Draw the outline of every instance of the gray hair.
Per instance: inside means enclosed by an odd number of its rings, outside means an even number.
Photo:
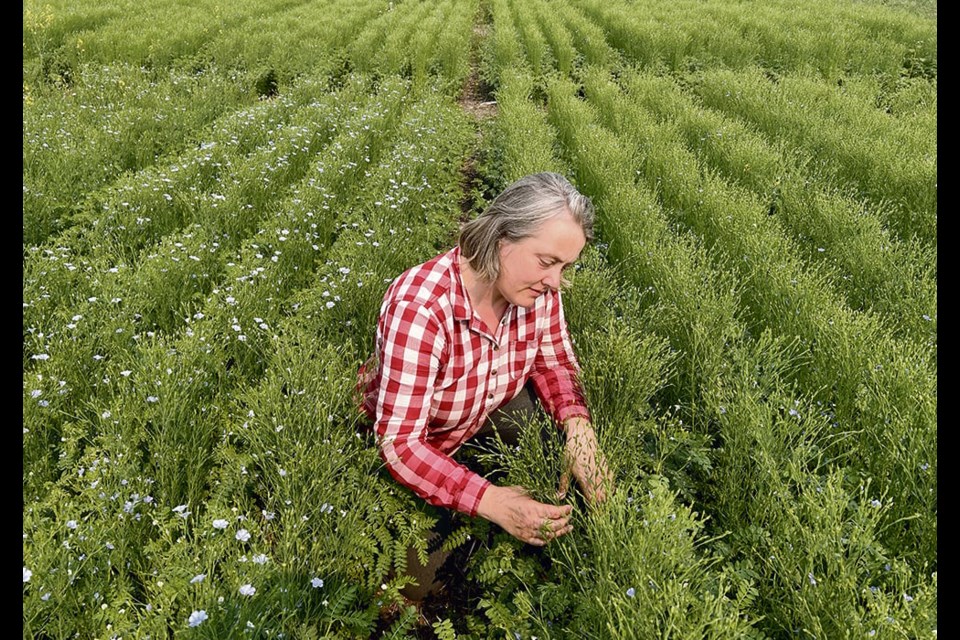
[[[556,173],[546,172],[526,176],[510,185],[498,195],[482,214],[462,226],[459,238],[459,244],[462,255],[481,278],[491,282],[497,279],[500,269],[499,250],[502,240],[516,242],[536,234],[540,226],[548,220],[564,213],[569,213],[580,226],[588,243],[593,240],[594,208],[590,199],[577,191],[564,176]]]

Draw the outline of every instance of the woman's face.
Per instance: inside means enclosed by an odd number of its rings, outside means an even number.
[[[559,289],[563,271],[576,261],[586,242],[584,234],[580,226],[569,213],[565,212],[545,221],[533,235],[515,242],[502,241],[500,248],[500,272],[495,284],[499,293],[507,302],[523,307],[531,307],[539,296],[549,289]]]

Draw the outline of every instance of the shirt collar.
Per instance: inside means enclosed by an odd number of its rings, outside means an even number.
[[[463,282],[460,266],[460,258],[461,252],[458,244],[450,251],[451,261],[450,269],[451,289],[451,299],[454,319],[459,320],[468,321],[472,320],[473,314],[473,310]]]

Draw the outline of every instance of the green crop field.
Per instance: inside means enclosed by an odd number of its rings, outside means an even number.
[[[937,5],[932,0],[433,0],[191,0],[29,0],[23,4],[23,638],[507,638],[514,639],[937,638]],[[561,171],[597,205],[597,236],[571,273],[564,306],[598,436],[615,474],[617,493],[597,508],[571,492],[574,532],[535,551],[484,520],[458,516],[447,544],[459,562],[456,584],[421,606],[403,599],[408,546],[424,551],[433,524],[415,496],[388,477],[372,439],[357,434],[356,371],[372,350],[379,305],[388,283],[407,268],[453,246],[459,226],[521,175]],[[528,428],[518,448],[474,453],[481,462],[544,502],[555,502],[563,444]]]

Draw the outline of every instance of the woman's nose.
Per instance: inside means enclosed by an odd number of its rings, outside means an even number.
[[[558,289],[559,287],[562,275],[561,267],[557,266],[548,270],[542,281],[544,285],[552,289]]]

